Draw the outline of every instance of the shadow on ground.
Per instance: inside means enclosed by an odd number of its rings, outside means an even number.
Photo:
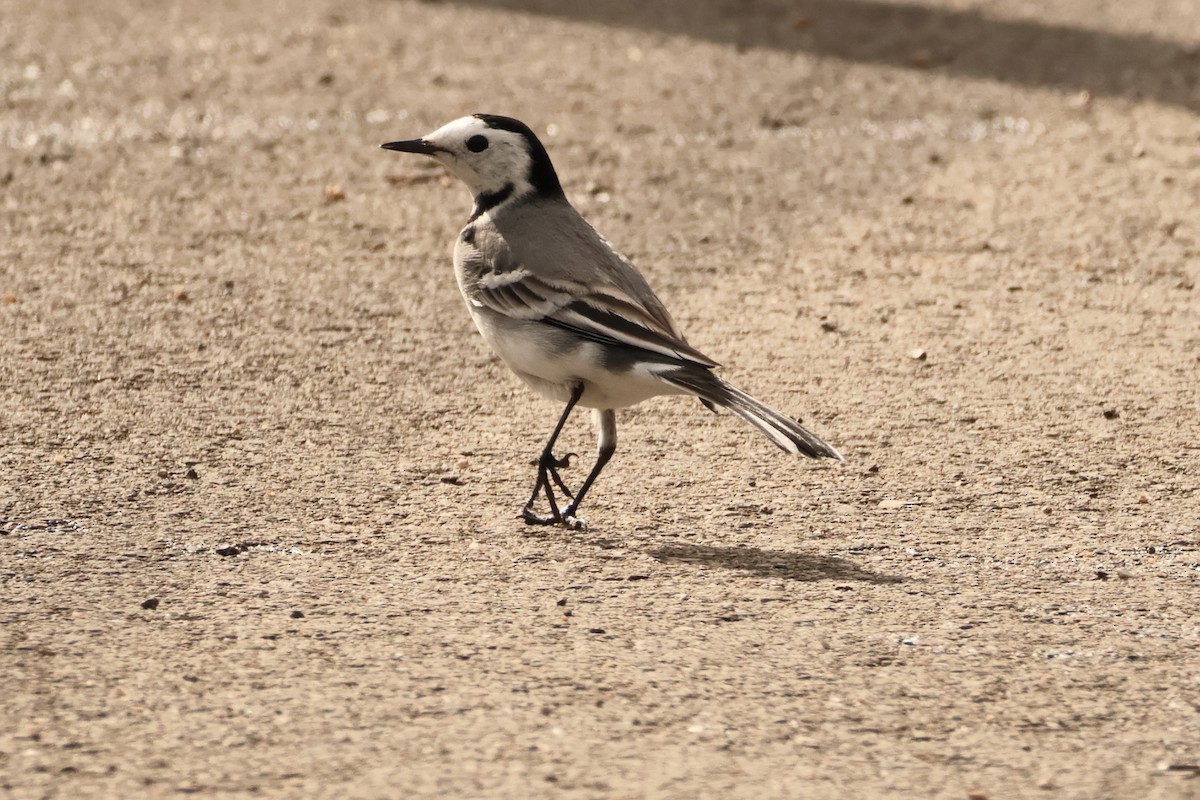
[[[730,3],[725,0],[595,0],[585,3],[564,3],[553,0],[457,0],[460,4],[529,13],[684,36],[742,47],[766,47],[848,60],[918,69],[933,69],[953,74],[1023,85],[1155,101],[1200,111],[1200,42],[1167,40],[1147,35],[1117,33],[1026,20],[991,18],[973,10],[959,10],[873,0],[797,0],[785,3],[762,0]]]
[[[840,558],[745,547],[722,547],[699,545],[673,545],[650,549],[648,554],[662,563],[683,563],[737,570],[754,576],[779,578],[809,582],[825,580],[865,582],[875,584],[893,584],[903,582],[905,578],[873,572]]]

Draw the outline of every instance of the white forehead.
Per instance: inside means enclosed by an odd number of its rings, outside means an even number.
[[[439,143],[454,141],[463,141],[473,135],[487,133],[493,130],[486,123],[475,117],[468,116],[451,121],[430,134],[424,137],[428,141]]]
[[[491,143],[504,142],[521,145],[524,150],[524,138],[518,133],[493,127],[484,121],[469,115],[452,121],[423,138],[428,141],[452,150],[459,150],[470,137],[477,135],[485,135]]]

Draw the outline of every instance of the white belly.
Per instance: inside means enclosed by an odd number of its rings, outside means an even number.
[[[541,322],[520,320],[473,307],[469,310],[483,338],[506,365],[537,393],[547,398],[565,403],[576,386],[582,383],[585,388],[578,405],[591,408],[612,409],[630,406],[654,396],[685,393],[679,389],[660,380],[648,366],[637,365],[620,371],[607,369],[603,356],[603,345],[583,339],[575,334]]]

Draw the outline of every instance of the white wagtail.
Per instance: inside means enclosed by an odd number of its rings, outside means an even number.
[[[616,449],[615,409],[630,406],[657,395],[692,394],[711,410],[723,406],[750,422],[787,453],[842,459],[835,449],[793,421],[722,380],[712,372],[719,364],[688,344],[671,316],[637,269],[592,228],[567,200],[545,148],[528,126],[508,117],[479,114],[455,120],[422,138],[383,144],[382,148],[431,156],[467,185],[474,197],[474,210],[455,244],[454,262],[458,284],[474,322],[490,347],[535,393],[567,404],[540,456],[534,490],[520,512],[527,523],[580,525],[575,516],[586,494]],[[569,492],[558,471],[569,463],[552,455],[556,441],[575,405],[593,408],[599,436],[597,461],[576,493]],[[533,506],[543,491],[549,505],[549,516],[536,515]],[[571,501],[564,509],[555,502],[555,486]]]

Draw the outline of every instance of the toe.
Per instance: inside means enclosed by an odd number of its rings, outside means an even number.
[[[527,525],[553,525],[561,520],[552,516],[543,517],[535,514],[530,508],[526,507],[521,509],[521,517]]]
[[[588,527],[587,521],[569,514],[565,514],[562,519],[562,525],[570,530],[581,531],[586,530]]]

